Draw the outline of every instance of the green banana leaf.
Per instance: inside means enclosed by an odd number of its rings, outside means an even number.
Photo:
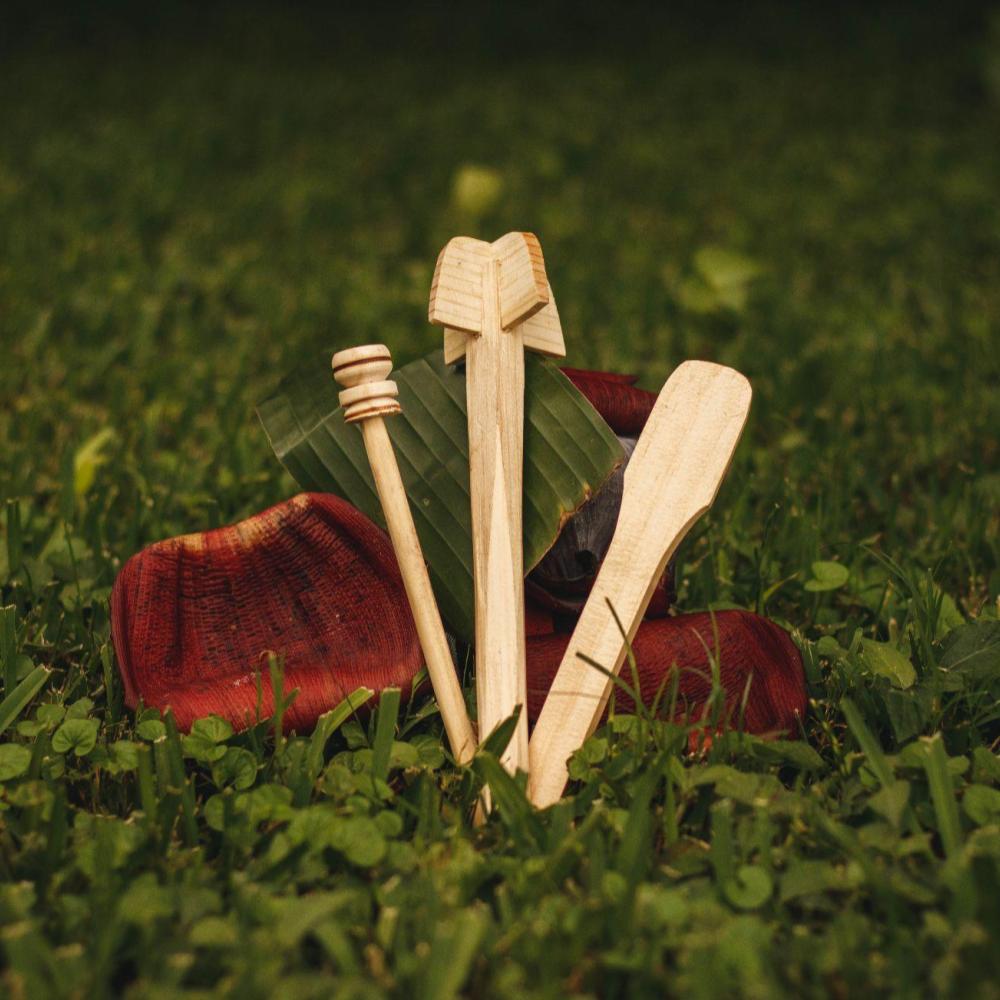
[[[394,372],[403,413],[386,419],[442,617],[454,633],[471,643],[475,635],[465,382],[464,372],[445,365],[439,350]],[[609,427],[554,363],[529,353],[526,357],[523,499],[524,571],[532,569],[554,543],[565,521],[599,488],[623,459],[622,447]],[[281,382],[275,394],[256,409],[276,456],[304,490],[339,494],[383,527],[384,522],[359,429],[344,422],[328,358],[295,371]]]

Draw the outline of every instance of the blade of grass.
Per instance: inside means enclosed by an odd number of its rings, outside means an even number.
[[[147,827],[151,829],[155,827],[157,823],[158,801],[154,781],[152,751],[148,745],[143,744],[137,747],[137,781],[139,797],[139,804],[144,814]]]
[[[962,844],[962,836],[960,819],[952,781],[948,768],[948,759],[940,733],[930,737],[924,737],[921,741],[925,749],[924,765],[943,849],[947,858],[953,858],[960,852]]]
[[[514,837],[522,846],[537,849],[544,839],[543,829],[522,787],[501,765],[495,756],[481,749],[476,754],[473,760],[473,770],[489,787],[492,794],[494,807],[498,808],[502,819]]]
[[[2,669],[5,695],[10,695],[16,687],[16,667],[17,655],[15,606],[11,605],[0,608],[0,662]]]
[[[39,692],[50,676],[50,671],[40,666],[35,668],[18,684],[9,693],[0,704],[0,736],[14,722],[36,694]]]
[[[307,769],[311,779],[315,780],[322,769],[326,744],[335,732],[361,707],[373,698],[375,693],[372,689],[362,686],[356,689],[334,708],[320,716],[309,742],[307,753]]]
[[[286,695],[284,686],[285,672],[284,658],[269,652],[268,657],[268,671],[271,684],[274,708],[271,724],[274,732],[276,753],[280,753],[284,745],[283,719],[288,708],[298,696],[298,689],[293,689]]]
[[[392,687],[383,690],[380,697],[372,752],[372,777],[385,781],[388,775],[390,759],[401,697],[401,689]]]
[[[506,749],[516,728],[520,712],[520,706],[518,706],[513,714],[497,726],[486,738],[482,743],[480,749],[499,758]]]
[[[171,774],[172,770],[167,737],[163,735],[153,743],[153,752],[155,757],[157,786],[157,797],[159,801],[159,807],[157,811],[161,834],[161,848],[165,853],[169,846],[173,829],[180,806],[179,790],[174,786]]]
[[[734,878],[734,849],[732,825],[732,801],[723,798],[711,807],[711,840],[709,858],[718,886],[722,886]]]
[[[107,712],[106,724],[114,725],[121,719],[122,701],[122,691],[120,683],[114,670],[110,644],[105,643],[101,648],[100,653],[106,698]]]
[[[467,908],[462,915],[435,927],[429,953],[424,962],[422,979],[416,995],[419,1000],[451,1000],[458,995],[468,977],[489,925],[489,917],[481,904]]]
[[[868,761],[872,771],[883,787],[890,787],[895,780],[891,767],[878,741],[865,722],[860,712],[851,700],[846,697],[841,700],[840,707],[851,732]]]
[[[185,843],[190,847],[198,843],[198,830],[193,789],[184,769],[182,746],[173,713],[169,710],[163,719],[167,730],[167,750],[172,784],[179,790],[182,815],[182,824]]]
[[[616,868],[626,879],[629,889],[627,896],[629,903],[627,912],[631,913],[631,901],[636,887],[647,873],[653,856],[652,846],[653,834],[653,816],[651,804],[656,788],[663,774],[666,755],[660,753],[634,784],[634,790],[621,840],[616,857]]]

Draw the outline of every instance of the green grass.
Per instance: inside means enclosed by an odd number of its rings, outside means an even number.
[[[122,8],[61,28],[16,18],[0,55],[4,108],[0,162],[0,497],[4,498],[0,635],[0,985],[12,997],[626,996],[997,995],[1000,868],[1000,637],[997,625],[1000,385],[1000,43],[975,12],[877,10],[818,21],[765,5],[706,24],[632,10],[598,33],[539,12],[527,45],[497,10],[477,26],[422,11],[394,32],[376,15],[355,24],[328,15],[177,11],[139,29]],[[752,420],[718,504],[685,545],[677,570],[681,608],[736,605],[765,612],[790,628],[803,651],[813,700],[801,741],[767,745],[734,733],[693,759],[679,727],[619,716],[574,761],[575,797],[539,815],[485,754],[466,772],[444,758],[438,718],[426,701],[359,721],[342,712],[313,735],[282,732],[279,722],[236,737],[210,720],[185,739],[165,720],[126,712],[109,642],[107,595],[121,562],[148,541],[233,521],[293,493],[252,413],[283,372],[318,350],[381,339],[403,362],[440,342],[424,319],[433,261],[457,232],[489,238],[515,227],[540,234],[574,365],[637,371],[653,389],[682,358],[713,358],[744,370],[756,389]],[[478,832],[464,818],[482,779],[496,777],[499,812]]]

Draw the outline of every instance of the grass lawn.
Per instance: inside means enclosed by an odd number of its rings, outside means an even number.
[[[11,13],[0,46],[0,501],[0,657],[0,991],[11,997],[415,997],[1000,995],[1000,521],[1000,21],[969,7],[878,8],[817,17],[772,5],[717,11],[713,22],[625,7],[614,24],[497,8],[473,24],[448,11],[416,11],[394,26],[381,8],[347,21],[329,12],[182,8],[153,15],[113,5],[88,19]],[[324,350],[384,340],[400,363],[441,344],[425,313],[435,255],[452,234],[494,237],[513,228],[540,235],[573,366],[636,372],[654,390],[683,358],[713,359],[741,369],[755,386],[752,419],[717,505],[688,538],[677,565],[680,609],[739,606],[765,613],[789,629],[803,652],[812,702],[801,739],[769,745],[734,732],[694,759],[679,727],[618,716],[574,763],[575,796],[543,815],[514,802],[475,832],[464,817],[474,779],[439,752],[440,719],[420,701],[401,713],[395,728],[350,719],[323,743],[270,726],[238,737],[208,726],[197,741],[125,711],[109,635],[107,597],[121,563],[148,542],[241,519],[298,491],[271,454],[253,409],[287,369]],[[371,777],[373,747],[390,758],[386,781]]]

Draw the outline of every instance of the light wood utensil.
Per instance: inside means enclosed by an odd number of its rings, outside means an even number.
[[[626,469],[623,498],[615,533],[534,729],[530,743],[529,798],[538,807],[548,806],[560,798],[568,777],[567,760],[595,729],[610,696],[612,680],[580,657],[586,657],[617,676],[656,584],[672,554],[697,519],[711,506],[730,463],[749,412],[751,390],[747,378],[732,369],[707,362],[689,361],[677,367],[660,393]]]
[[[540,246],[533,234],[512,232],[492,243],[461,237],[450,240],[439,256],[430,293],[429,321],[444,327],[444,350],[446,364],[466,356],[471,502],[475,598],[476,677],[479,735],[483,740],[521,705],[519,724],[501,760],[510,772],[528,769],[523,585],[522,500],[524,349],[529,349],[553,356],[565,356],[561,325],[546,275]]]
[[[367,345],[335,353],[332,362],[334,377],[345,389],[338,395],[346,421],[359,423],[380,501],[401,574],[427,668],[453,754],[459,763],[467,763],[473,756],[476,746],[475,734],[467,712],[394,452],[383,417],[401,412],[396,383],[387,379],[392,369],[391,352],[383,345]]]

